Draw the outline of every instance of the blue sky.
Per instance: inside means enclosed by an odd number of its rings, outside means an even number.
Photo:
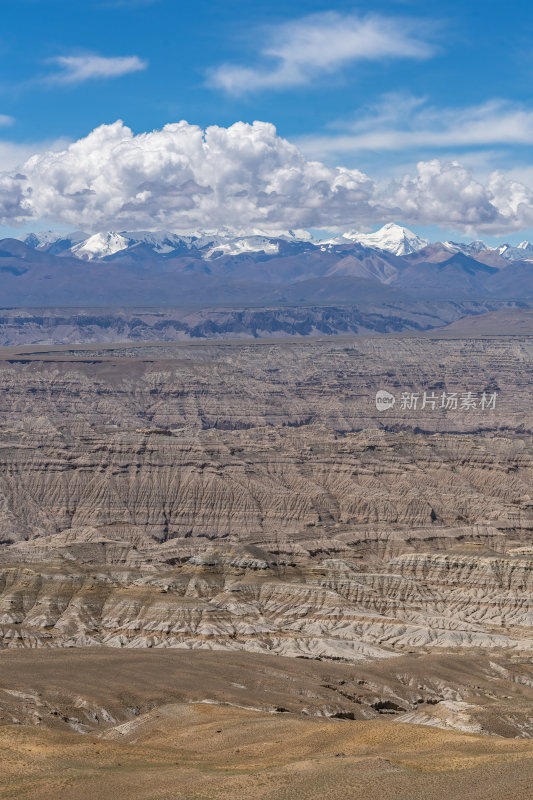
[[[364,3],[332,2],[207,2],[181,3],[174,0],[19,0],[4,7],[0,39],[0,169],[9,170],[33,152],[59,148],[84,136],[98,126],[120,119],[137,135],[183,119],[202,127],[263,120],[275,124],[278,135],[296,143],[306,156],[332,167],[358,168],[380,185],[415,172],[417,161],[459,162],[483,186],[494,169],[530,188],[533,184],[533,15],[527,3],[493,1],[465,3],[445,0],[436,5],[414,0]],[[529,213],[500,233],[497,225],[479,225],[484,236],[516,242],[532,234]],[[467,233],[453,227],[456,216],[443,214],[443,233],[470,238],[478,219]],[[422,231],[436,231],[438,211],[426,220],[419,212],[413,226]],[[25,228],[38,227],[33,220],[22,222]],[[508,203],[509,189],[497,203]],[[65,214],[56,223],[69,226]],[[9,219],[4,219],[3,231],[11,228]]]

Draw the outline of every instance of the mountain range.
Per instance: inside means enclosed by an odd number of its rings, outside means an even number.
[[[315,240],[307,231],[288,231],[274,235],[258,230],[244,235],[230,231],[207,232],[200,231],[185,235],[163,231],[117,232],[99,232],[91,235],[78,231],[65,235],[49,231],[25,234],[18,239],[36,250],[58,254],[71,254],[86,260],[100,259],[143,244],[156,253],[163,255],[179,252],[197,252],[207,259],[224,255],[237,255],[247,252],[263,252],[271,255],[279,253],[279,242],[291,242],[313,246],[360,244],[367,248],[388,252],[398,256],[406,256],[426,248],[431,242],[406,228],[395,223],[388,223],[374,233],[346,232],[331,238]],[[533,260],[533,244],[526,240],[515,246],[504,244],[493,248],[479,240],[468,243],[459,243],[448,241],[439,243],[444,250],[452,253],[461,252],[469,255],[492,252],[509,260]]]
[[[0,266],[3,306],[155,305],[194,306],[254,306],[315,303],[360,304],[370,301],[391,302],[405,300],[509,300],[533,303],[533,244],[526,241],[516,247],[505,244],[493,248],[479,241],[469,243],[431,242],[392,222],[371,235],[351,232],[319,241],[306,232],[289,231],[272,235],[259,230],[240,235],[227,230],[215,233],[200,231],[185,235],[161,231],[77,233],[65,235],[48,232],[26,234],[19,239],[0,239]]]

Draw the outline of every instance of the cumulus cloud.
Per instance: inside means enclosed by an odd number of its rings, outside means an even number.
[[[509,232],[533,226],[533,193],[521,182],[496,172],[484,183],[477,181],[469,170],[455,162],[445,163],[435,160],[420,163],[415,173],[380,186],[359,170],[331,166],[307,159],[295,145],[278,136],[273,125],[262,122],[247,124],[239,122],[227,128],[212,126],[205,130],[182,121],[154,131],[135,135],[121,122],[97,127],[91,134],[57,151],[47,150],[29,158],[17,169],[0,172],[0,222],[10,225],[43,219],[88,230],[162,228],[185,232],[200,228],[264,229],[297,228],[363,228],[396,218],[411,224],[436,224],[443,227],[491,233]]]
[[[51,60],[61,68],[57,73],[49,76],[47,80],[53,83],[76,84],[95,79],[116,78],[134,72],[145,70],[149,64],[137,56],[115,57],[106,57],[95,54],[59,56]]]
[[[32,155],[48,150],[55,151],[65,149],[69,142],[66,138],[61,139],[39,141],[37,142],[17,142],[6,140],[0,140],[0,175],[4,172],[10,170],[15,170]]]
[[[498,172],[492,173],[486,185],[475,180],[470,171],[456,162],[444,163],[436,159],[428,162],[420,162],[417,166],[417,172],[414,176],[408,175],[388,185],[387,194],[391,203],[401,209],[402,215],[412,223],[433,224],[449,228],[498,234],[528,228],[533,224],[533,192],[522,184]]]
[[[18,172],[16,196],[23,197],[17,219],[45,217],[76,226],[97,228],[115,226],[172,227],[179,231],[197,227],[244,227],[252,225],[305,227],[316,223],[341,221],[348,207],[363,218],[371,213],[372,182],[359,171],[340,168],[332,169],[318,162],[308,161],[293,144],[277,136],[274,125],[258,122],[252,125],[237,123],[228,128],[213,126],[205,130],[185,122],[166,125],[162,130],[136,135],[120,122],[96,128],[89,136],[74,143],[61,152],[46,152],[28,159]]]
[[[432,55],[434,48],[428,40],[428,30],[412,20],[373,15],[362,16],[332,12],[326,12],[308,16],[270,28],[267,33],[267,44],[261,51],[260,63],[252,67],[225,63],[209,73],[209,83],[213,86],[235,94],[261,89],[277,89],[311,83],[319,74],[332,73],[347,65],[358,61],[397,58],[423,59]]]

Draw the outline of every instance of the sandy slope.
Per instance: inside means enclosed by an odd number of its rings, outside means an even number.
[[[180,704],[162,707],[142,720],[139,725],[105,739],[27,727],[0,728],[0,745],[3,751],[0,797],[43,799],[62,797],[72,800],[130,798],[134,800],[208,800],[236,798],[270,800],[344,800],[348,798],[411,800],[454,800],[467,796],[472,800],[528,800],[531,796],[531,779],[533,775],[533,744],[430,729],[421,726],[395,725],[379,722],[347,722],[263,714],[240,709]]]

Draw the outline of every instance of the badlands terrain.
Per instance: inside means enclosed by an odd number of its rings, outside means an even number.
[[[459,798],[529,799],[533,780],[533,340],[527,314],[513,319],[509,335],[495,333],[500,318],[489,315],[485,327],[399,336],[186,343],[13,346],[0,350],[0,738],[3,754],[0,797],[267,798]],[[394,405],[378,411],[375,396],[382,389],[394,397]]]

